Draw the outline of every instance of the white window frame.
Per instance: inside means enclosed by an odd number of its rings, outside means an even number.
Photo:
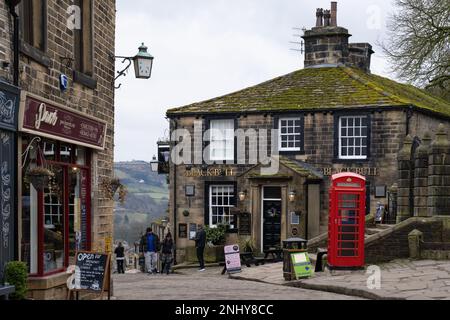
[[[364,160],[368,158],[369,146],[369,117],[366,115],[352,115],[348,116],[343,116],[339,117],[338,135],[339,153],[339,159],[348,160]],[[348,128],[348,120],[351,119],[355,120],[356,119],[360,119],[360,126],[356,127],[353,123],[353,130],[358,127],[361,131],[359,136],[355,135],[351,136],[345,136],[345,138],[364,139],[368,140],[366,146],[362,145],[356,146],[356,144],[351,148],[362,147],[366,147],[367,150],[366,155],[357,155],[349,156],[347,151],[347,155],[345,157],[342,153],[342,147],[343,149],[342,142],[343,137],[342,134],[342,128],[343,130],[342,121],[343,119],[347,119],[347,124],[346,128]],[[367,130],[367,135],[365,136],[362,135],[362,129],[365,127]],[[367,125],[365,126],[362,125],[362,120],[367,119]],[[347,147],[348,152],[349,147]]]
[[[209,124],[211,125],[209,130],[210,134],[210,146],[209,155],[211,161],[235,161],[235,119],[212,119]],[[214,128],[214,123],[220,123],[228,122],[232,125],[231,128],[221,129]],[[218,150],[222,151],[221,156],[213,156],[214,150]],[[220,149],[218,145],[223,144]]]
[[[283,117],[285,118],[280,118],[278,122],[279,138],[279,151],[283,152],[290,151],[298,152],[302,151],[302,146],[301,148],[302,140],[302,121],[301,117]],[[282,131],[282,127],[281,125],[282,121],[299,121],[300,125],[299,124],[300,129],[300,133],[296,134],[295,131],[295,125],[294,128],[294,133],[287,133],[283,134]],[[292,135],[298,135],[299,139],[300,147],[296,148],[288,148],[290,147],[284,148],[282,146],[282,136],[289,136]]]
[[[233,208],[236,206],[233,204],[236,196],[235,191],[235,186],[233,185],[210,185],[209,188],[209,223],[210,227],[217,227],[217,226],[220,222],[216,223],[218,224],[213,224],[213,207],[222,208],[229,208],[230,213],[226,216],[230,219],[227,221],[230,221],[233,216],[231,213],[231,208]],[[221,196],[222,196],[222,205],[213,205],[213,189],[216,188],[223,188]],[[229,200],[227,205],[224,205],[224,201],[225,197]],[[226,188],[232,191],[231,192],[227,192],[225,196],[224,188],[225,189]],[[236,228],[236,225],[232,225],[230,228]],[[234,221],[235,224],[238,222]]]

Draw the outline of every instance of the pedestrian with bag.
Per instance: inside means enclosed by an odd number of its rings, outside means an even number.
[[[171,267],[173,260],[173,252],[174,244],[171,233],[169,232],[168,232],[162,244],[161,253],[162,269],[162,273],[167,273],[165,274],[169,275]]]
[[[157,268],[157,262],[158,256],[157,252],[159,252],[160,248],[160,241],[158,236],[153,232],[152,228],[147,228],[146,234],[142,236],[140,244],[142,253],[144,251],[145,263],[145,271],[149,274],[158,273]]]
[[[199,271],[201,272],[205,271],[204,256],[204,252],[206,244],[206,233],[202,225],[198,225],[198,232],[197,230],[195,241],[197,253],[197,257],[200,265],[199,267]]]

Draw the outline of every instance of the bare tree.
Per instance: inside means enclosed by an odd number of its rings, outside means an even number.
[[[450,86],[450,0],[395,0],[395,4],[399,11],[391,15],[388,24],[389,42],[382,44],[383,49],[398,76],[416,85],[430,89],[435,92],[448,93]]]

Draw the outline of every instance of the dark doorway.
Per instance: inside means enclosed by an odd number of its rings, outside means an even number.
[[[263,236],[263,250],[268,250],[272,248],[281,248],[281,222],[282,212],[281,187],[263,187],[263,220],[262,224]]]

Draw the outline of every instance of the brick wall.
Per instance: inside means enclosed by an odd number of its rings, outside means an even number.
[[[10,34],[12,22],[12,18],[9,13],[9,9],[4,1],[0,1],[0,79],[8,82],[12,82],[12,75],[10,71],[12,67],[11,40],[11,34]],[[3,62],[7,62],[10,64],[10,68],[3,68]]]
[[[97,89],[91,89],[79,83],[74,83],[71,69],[66,67],[66,62],[62,63],[60,57],[73,57],[74,49],[74,36],[72,31],[67,28],[67,18],[66,9],[74,3],[69,0],[47,0],[48,18],[48,48],[45,56],[50,59],[50,66],[47,67],[22,54],[20,66],[20,84],[22,89],[73,109],[106,121],[108,125],[106,140],[106,149],[102,151],[95,151],[93,157],[92,186],[93,196],[92,201],[93,211],[93,249],[104,249],[104,239],[113,236],[113,202],[107,199],[103,193],[98,190],[99,182],[105,177],[111,177],[113,173],[114,119],[114,89],[113,85],[114,73],[114,62],[109,55],[115,51],[115,12],[116,8],[114,0],[94,1],[94,28],[93,32],[94,42],[94,77],[97,81]],[[69,77],[69,89],[63,93],[59,88],[59,77],[62,72]],[[0,1],[0,15],[3,14],[4,1]]]

